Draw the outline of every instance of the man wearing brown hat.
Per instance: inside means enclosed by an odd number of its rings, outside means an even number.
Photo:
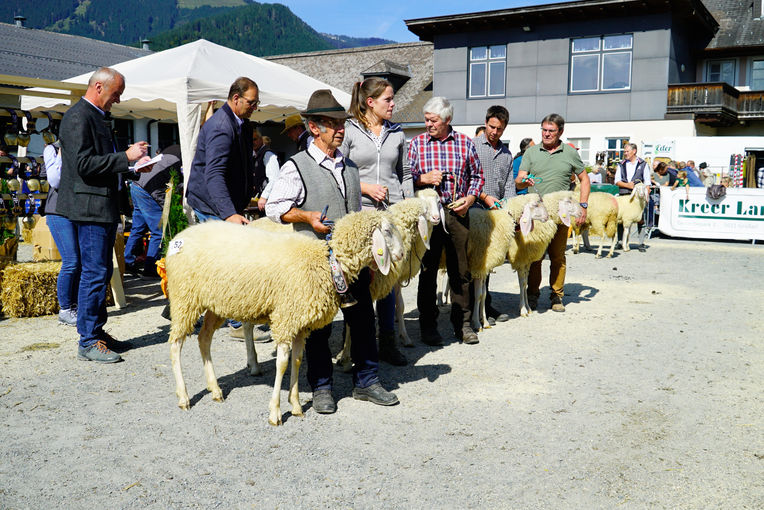
[[[285,118],[285,128],[281,131],[281,135],[285,135],[296,143],[298,152],[306,150],[312,138],[310,132],[306,129],[301,116],[298,113]]]
[[[346,119],[350,117],[329,91],[325,89],[314,92],[309,101],[306,110],[301,113],[313,138],[307,149],[296,154],[282,166],[280,174],[274,185],[265,208],[267,216],[277,223],[293,223],[296,231],[323,240],[331,229],[322,220],[322,209],[328,204],[325,220],[335,221],[347,214],[361,209],[360,179],[357,167],[338,150],[344,138]],[[367,267],[348,288],[358,303],[342,309],[345,321],[350,329],[352,347],[354,399],[370,401],[379,405],[393,405],[398,403],[397,397],[383,388],[379,381],[378,372],[379,359],[377,348],[373,304],[369,290],[371,275]],[[337,411],[332,391],[332,361],[328,341],[331,331],[331,323],[324,328],[314,331],[306,341],[307,378],[313,390],[313,408],[317,413],[328,414]]]

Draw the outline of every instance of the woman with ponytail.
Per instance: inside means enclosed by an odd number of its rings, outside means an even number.
[[[363,208],[385,209],[389,204],[395,203],[413,195],[413,187],[409,170],[405,137],[400,125],[391,122],[394,105],[394,89],[388,81],[375,76],[354,84],[349,112],[353,117],[346,122],[345,137],[340,151],[357,165],[360,176]],[[379,324],[379,353],[380,359],[394,365],[402,366],[407,363],[406,357],[397,348],[394,331],[395,295],[392,291],[387,297],[377,302],[377,313]]]

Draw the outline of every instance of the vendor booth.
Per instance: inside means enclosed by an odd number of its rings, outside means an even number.
[[[157,120],[176,120],[178,125],[185,181],[192,162],[199,130],[210,101],[226,101],[231,83],[239,76],[249,77],[258,84],[261,104],[251,117],[253,121],[279,120],[306,107],[310,95],[317,89],[330,89],[339,102],[347,108],[350,102],[349,94],[285,66],[200,39],[194,42],[112,66],[126,77],[126,86],[120,102],[112,106],[113,117],[136,118],[149,118]],[[30,96],[22,97],[21,109],[37,111],[48,110],[66,111],[70,105],[69,100],[39,98]],[[64,80],[73,83],[86,84],[92,72]]]

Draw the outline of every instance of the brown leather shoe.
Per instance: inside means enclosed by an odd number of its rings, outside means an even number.
[[[461,331],[459,335],[460,340],[465,344],[470,344],[470,345],[479,343],[478,335],[474,331],[470,326],[464,326]]]
[[[551,307],[553,311],[558,312],[565,312],[565,307],[562,303],[562,301],[561,297],[554,295],[551,300],[552,307]]]

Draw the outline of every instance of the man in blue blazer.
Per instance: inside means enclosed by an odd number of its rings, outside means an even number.
[[[120,344],[102,329],[107,320],[106,303],[107,284],[113,274],[112,256],[119,216],[118,205],[118,191],[121,174],[129,172],[129,161],[148,160],[146,141],[141,141],[132,145],[125,152],[118,152],[112,135],[110,113],[112,105],[119,102],[125,87],[124,76],[111,68],[100,68],[91,76],[85,96],[63,115],[60,130],[62,169],[56,208],[56,213],[67,217],[75,226],[82,268],[79,286],[77,309],[77,329],[80,336],[78,351],[78,359],[106,363],[121,361],[121,357],[111,350]],[[147,165],[140,171],[150,171],[152,167]]]
[[[199,221],[218,219],[245,225],[248,221],[242,214],[253,196],[255,180],[252,141],[252,127],[248,119],[257,108],[259,101],[259,89],[254,81],[245,77],[238,77],[230,87],[227,101],[202,127],[198,137],[197,146],[188,181],[187,198],[188,203],[193,209]]]

